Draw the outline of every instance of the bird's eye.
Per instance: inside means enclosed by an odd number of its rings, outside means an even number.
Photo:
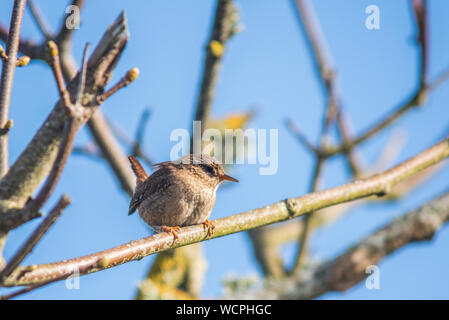
[[[212,166],[206,165],[202,168],[210,175],[214,175],[214,168]]]

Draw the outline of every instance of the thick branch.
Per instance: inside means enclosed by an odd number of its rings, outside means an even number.
[[[449,156],[449,138],[441,142],[385,172],[365,179],[355,181],[342,186],[316,192],[296,198],[287,199],[268,206],[213,221],[216,227],[212,238],[220,237],[234,233],[248,230],[297,217],[307,213],[338,204],[370,196],[387,194],[392,187],[405,179],[430,166],[441,161]],[[31,271],[27,267],[19,268],[5,281],[4,286],[15,286],[36,284],[55,281],[70,276],[75,270],[79,270],[81,275],[95,272],[135,260],[139,260],[149,255],[169,249],[199,242],[207,239],[207,232],[202,225],[183,227],[178,234],[179,238],[175,242],[172,235],[167,233],[161,233],[113,248],[86,256],[54,263],[35,265]]]

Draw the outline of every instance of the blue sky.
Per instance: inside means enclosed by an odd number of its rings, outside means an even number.
[[[237,165],[231,173],[242,183],[219,190],[212,218],[219,218],[306,193],[313,165],[313,158],[292,137],[282,124],[286,117],[291,117],[313,141],[317,141],[324,105],[323,97],[303,34],[300,30],[290,1],[259,0],[249,1],[236,0],[244,30],[230,41],[225,54],[213,106],[213,115],[217,117],[257,107],[258,113],[249,125],[256,129],[279,129],[279,167],[276,175],[260,176],[257,165]],[[132,136],[142,111],[149,106],[152,112],[144,143],[145,150],[157,161],[168,161],[171,147],[170,132],[178,128],[190,128],[202,67],[204,52],[214,12],[214,1],[169,1],[88,1],[83,11],[81,27],[74,35],[74,53],[79,62],[85,41],[96,44],[109,24],[124,9],[128,19],[131,38],[110,83],[116,82],[130,67],[139,67],[140,75],[137,81],[108,100],[102,107],[105,114]],[[345,109],[350,116],[354,132],[359,132],[407,98],[416,87],[418,53],[414,41],[416,30],[408,1],[321,1],[313,1],[338,73],[339,88]],[[137,215],[127,216],[129,199],[120,189],[110,170],[103,162],[72,155],[52,198],[45,209],[49,208],[63,192],[69,194],[73,202],[26,260],[27,264],[45,263],[80,256],[148,236],[149,230]],[[321,297],[336,299],[425,299],[449,297],[448,256],[449,227],[443,227],[431,242],[411,245],[395,253],[380,263],[380,290],[367,290],[363,283],[344,293],[331,293]],[[447,189],[449,169],[445,169],[398,203],[356,208],[331,226],[319,230],[312,238],[311,251],[314,256],[324,259],[333,257],[392,219],[416,207]],[[16,71],[10,113],[15,125],[10,134],[10,161],[15,160],[44,120],[57,100],[57,91],[49,69],[42,63],[36,62]],[[445,83],[434,92],[424,106],[410,112],[393,126],[359,148],[366,165],[373,163],[395,129],[401,128],[406,134],[405,144],[394,164],[404,160],[438,141],[449,125],[446,115],[449,84]],[[134,296],[136,286],[146,273],[154,257],[148,258],[81,278],[80,290],[67,290],[62,281],[22,296],[26,299],[128,299]],[[209,265],[202,297],[215,297],[221,294],[221,280],[229,273],[240,275],[260,273],[247,234],[241,233],[203,243],[204,251]],[[429,75],[431,80],[449,65],[448,43],[449,21],[446,16],[449,4],[443,1],[429,1],[430,40]],[[349,180],[342,157],[336,157],[326,166],[324,187],[336,186]],[[36,0],[53,28],[57,28],[65,9],[65,1]],[[35,220],[13,232],[8,240],[5,252],[7,259],[37,225]],[[365,25],[365,7],[374,3],[380,7],[380,30],[366,30]],[[27,11],[24,18],[22,33],[26,38],[41,39]],[[12,1],[1,3],[0,20],[4,24],[9,24]],[[76,138],[76,144],[81,145],[91,141],[87,130],[83,129]],[[296,248],[293,244],[285,247],[282,254],[290,264]]]

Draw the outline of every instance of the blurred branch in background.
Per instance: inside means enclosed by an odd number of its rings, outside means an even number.
[[[210,118],[212,103],[215,93],[217,81],[223,55],[226,47],[226,43],[238,30],[239,13],[231,0],[218,0],[217,2],[214,21],[210,35],[210,38],[206,47],[206,56],[204,64],[201,83],[197,101],[194,119],[196,121],[201,121],[202,133],[207,126]]]
[[[195,299],[199,297],[204,281],[204,275],[207,269],[207,262],[201,250],[198,250],[197,246],[192,245],[179,248],[175,250],[170,250],[159,253],[156,257],[145,280],[140,283],[136,297],[137,300],[172,299]],[[185,277],[193,277],[188,279]]]
[[[146,153],[142,148],[144,134],[146,130],[151,113],[150,109],[145,109],[141,116],[139,120],[139,124],[136,130],[136,135],[133,141],[129,136],[119,126],[110,120],[106,119],[109,126],[114,134],[129,150],[129,154],[142,159],[150,167],[155,163]]]
[[[379,229],[332,260],[324,262],[317,262],[311,263],[299,274],[279,279],[267,279],[261,285],[245,288],[237,285],[238,290],[227,290],[226,299],[313,299],[331,291],[345,291],[360,282],[371,274],[366,272],[368,266],[376,265],[390,254],[412,243],[430,240],[439,229],[449,221],[449,192],[442,195],[419,208],[396,219]]]
[[[320,152],[328,143],[327,138],[329,128],[332,123],[336,123],[339,135],[344,144],[349,138],[349,132],[343,118],[341,102],[337,88],[336,76],[336,72],[332,65],[331,56],[327,48],[324,36],[319,23],[312,6],[307,1],[297,0],[293,3],[299,21],[306,38],[317,72],[316,72],[323,87],[323,93],[327,101],[327,105],[324,117],[321,134],[319,147],[310,149],[310,146],[306,145],[309,149],[313,151],[316,161],[315,166],[310,185],[310,191],[314,191],[319,188],[319,183],[322,173],[322,169],[326,161],[330,157]],[[307,243],[310,236],[314,213],[312,212],[304,217],[304,228],[299,238],[298,249],[294,265],[290,272],[298,272],[304,265],[306,257],[307,247]],[[353,149],[345,151],[345,158],[351,171],[353,176],[358,176],[360,172],[360,165]],[[291,121],[287,125],[290,130],[299,138],[303,136],[298,129],[296,129]],[[307,141],[305,137],[299,140],[304,143]]]
[[[295,127],[291,121],[288,123],[288,127],[296,136],[301,143],[316,156],[318,165],[321,159],[326,159],[338,153],[343,152],[354,177],[361,177],[376,171],[375,168],[362,170],[361,172],[359,162],[354,152],[354,147],[375,134],[379,132],[401,116],[408,110],[415,106],[423,103],[428,91],[428,86],[426,80],[427,50],[428,50],[427,35],[427,22],[425,6],[425,1],[420,1],[414,2],[412,7],[414,10],[418,28],[420,56],[421,56],[419,67],[420,73],[419,81],[416,92],[411,99],[401,106],[389,116],[362,135],[358,138],[353,139],[349,134],[347,120],[345,121],[336,88],[335,81],[335,71],[331,68],[330,55],[325,45],[324,37],[310,3],[305,0],[294,0],[294,6],[298,13],[298,17],[307,39],[315,62],[317,73],[324,84],[325,94],[328,98],[328,104],[335,105],[335,110],[339,134],[342,141],[341,147],[329,152],[329,147],[326,143],[322,143],[320,147],[314,147],[300,131]],[[300,238],[300,246],[293,271],[296,272],[300,270],[304,264],[307,241],[310,233],[309,222],[309,216],[306,216],[306,221],[304,230]],[[311,186],[315,185],[315,174]],[[430,86],[434,89],[436,85]]]
[[[449,75],[446,70],[427,86],[426,77],[427,53],[428,49],[427,36],[428,31],[425,5],[425,1],[415,1],[412,6],[417,21],[420,56],[419,65],[420,75],[417,89],[410,99],[398,107],[386,117],[356,138],[352,138],[349,130],[348,117],[343,111],[336,84],[336,71],[332,68],[331,56],[325,42],[324,36],[317,18],[313,10],[312,4],[305,0],[292,0],[292,3],[305,36],[311,53],[317,74],[323,87],[323,92],[327,100],[323,126],[321,131],[320,146],[315,147],[291,120],[287,118],[286,125],[289,130],[307,150],[311,151],[316,160],[314,172],[311,181],[309,190],[314,190],[317,186],[325,160],[339,153],[343,153],[354,178],[365,177],[379,171],[380,167],[387,165],[393,160],[396,147],[396,140],[392,139],[387,145],[374,165],[370,168],[362,168],[354,148],[387,127],[413,107],[424,103],[428,92],[437,88]],[[308,214],[304,220],[308,223],[293,221],[291,227],[285,224],[268,228],[260,228],[249,231],[255,252],[256,258],[260,264],[265,275],[271,277],[280,277],[286,273],[277,246],[272,245],[274,235],[279,236],[286,241],[292,241],[290,237],[285,237],[284,231],[288,228],[295,235],[299,234],[299,249],[293,271],[299,271],[304,263],[306,253],[305,249],[312,225],[316,227],[322,223],[311,223]],[[418,177],[409,185],[404,184],[400,187],[395,188],[396,192],[383,199],[396,199],[426,180],[443,166],[439,166],[425,172]],[[332,122],[336,122],[338,135],[342,141],[339,146],[332,146],[326,140],[326,134]],[[349,210],[349,206],[339,211],[338,216]]]

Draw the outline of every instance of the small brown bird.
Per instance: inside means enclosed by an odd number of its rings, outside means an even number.
[[[213,157],[203,154],[195,155],[189,154],[175,161],[168,161],[154,165],[156,171],[149,177],[137,159],[131,156],[128,157],[137,180],[137,184],[129,208],[129,216],[137,209],[141,218],[157,232],[164,231],[172,233],[175,239],[179,239],[177,232],[183,226],[193,225],[203,223],[207,229],[210,237],[215,226],[208,219],[215,204],[217,187],[225,180],[240,182],[225,174],[222,165]]]

